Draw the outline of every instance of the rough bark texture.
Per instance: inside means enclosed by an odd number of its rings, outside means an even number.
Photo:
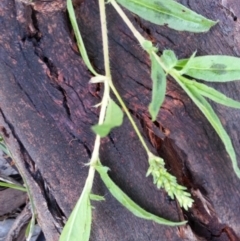
[[[147,210],[170,220],[189,220],[188,226],[176,228],[163,226],[136,218],[113,199],[97,176],[94,185],[94,193],[104,195],[107,201],[94,203],[92,241],[123,240],[127,241],[164,240],[204,240],[229,241],[240,240],[240,231],[239,180],[233,172],[230,160],[219,138],[201,113],[176,83],[172,79],[168,80],[166,99],[156,122],[151,123],[147,108],[150,101],[151,81],[149,74],[149,60],[111,5],[107,5],[112,76],[117,88],[122,95],[152,151],[164,158],[171,173],[177,176],[179,183],[187,186],[191,192],[195,202],[189,212],[184,212],[175,201],[169,202],[166,192],[157,190],[153,185],[151,178],[144,178],[148,165],[146,156],[126,117],[123,126],[112,131],[110,135],[102,140],[101,161],[111,169],[110,175],[117,184],[135,201]],[[98,109],[91,107],[101,101],[102,85],[88,85],[91,76],[79,55],[70,25],[64,1],[37,1],[31,5],[15,0],[0,0],[0,121],[1,131],[12,153],[17,166],[30,187],[38,214],[38,221],[48,241],[57,241],[65,219],[70,213],[82,190],[88,169],[84,164],[89,160],[93,147],[94,135],[89,128],[98,120]],[[220,19],[219,24],[204,34],[182,33],[151,24],[127,12],[134,24],[143,35],[159,46],[160,50],[171,49],[175,51],[179,58],[189,57],[193,51],[198,50],[198,55],[215,54],[240,56],[240,36],[239,13],[240,1],[221,1],[214,0],[190,1],[182,0],[183,4],[203,15],[212,19]],[[75,1],[75,6],[80,28],[92,63],[99,72],[103,73],[103,66],[98,4],[96,0]],[[239,127],[240,111],[213,104],[214,108],[230,136],[240,160]],[[232,98],[239,100],[240,83],[236,82],[224,84],[209,84]]]

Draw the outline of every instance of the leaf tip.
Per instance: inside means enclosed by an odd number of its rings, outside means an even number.
[[[153,108],[153,104],[151,102],[148,108],[151,118],[153,122],[156,121],[157,115],[158,115],[158,111],[157,111]]]

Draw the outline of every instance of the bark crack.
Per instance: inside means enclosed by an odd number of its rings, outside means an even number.
[[[219,219],[213,205],[207,197],[207,193],[203,186],[195,180],[190,168],[188,166],[187,161],[187,155],[175,145],[173,141],[168,136],[168,130],[158,122],[156,120],[153,124],[147,116],[140,116],[131,110],[131,114],[135,116],[139,121],[145,136],[154,148],[156,153],[165,160],[166,166],[170,173],[177,177],[178,183],[182,185],[186,186],[191,193],[194,200],[194,205],[188,212],[178,207],[179,213],[183,213],[187,218],[189,222],[189,226],[194,234],[206,240],[226,240],[223,238],[227,236],[229,241],[235,241],[239,240],[239,239],[233,230],[226,224],[220,223]]]
[[[15,131],[15,129],[13,125],[11,123],[7,118],[6,116],[0,108],[0,112],[5,123],[8,127],[10,129],[11,133],[17,142],[18,146],[19,144],[20,151],[25,158],[25,155],[29,156],[29,161],[26,161],[24,157],[26,167],[31,174],[32,172],[33,176],[35,172],[35,164],[32,159],[31,159],[29,154],[27,152],[23,144],[20,140],[20,139]],[[8,135],[10,135],[9,133]]]
[[[47,185],[35,163],[19,138],[15,131],[14,127],[6,117],[1,109],[0,108],[0,113],[2,116],[4,122],[10,130],[13,137],[16,141],[19,147],[19,150],[22,156],[22,159],[26,168],[42,192],[42,194],[48,206],[48,209],[52,215],[56,222],[54,224],[57,230],[60,232],[63,226],[64,221],[64,215],[52,194],[51,194],[50,190]]]

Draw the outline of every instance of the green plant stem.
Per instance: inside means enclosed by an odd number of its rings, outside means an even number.
[[[110,67],[109,52],[108,44],[107,27],[106,19],[105,2],[104,0],[99,0],[100,16],[101,20],[102,32],[103,47],[104,59],[104,63],[105,69],[106,79],[104,82],[104,86],[105,86],[101,110],[103,109],[105,102],[105,98],[106,96],[106,100],[109,95],[109,87],[110,87],[121,105],[129,119],[139,139],[147,153],[147,154],[151,153],[145,142],[139,130],[130,113],[122,99],[112,82]],[[137,34],[140,39],[141,37],[141,36],[136,30],[136,34]],[[103,120],[104,120],[105,113],[104,111]],[[103,122],[99,122],[100,125]],[[100,117],[99,121],[101,118],[101,112]],[[98,143],[95,142],[96,146]],[[143,41],[144,41],[144,38],[142,37]],[[100,141],[99,140],[99,145],[100,145]],[[131,24],[130,20],[129,23]],[[106,112],[106,107],[105,110]]]
[[[109,96],[110,92],[109,83],[111,79],[110,69],[109,60],[108,44],[107,31],[106,21],[105,4],[104,0],[99,0],[100,16],[102,32],[103,49],[104,57],[104,62],[106,78],[104,81],[104,89],[103,98],[101,103],[101,107],[98,124],[101,125],[104,121],[106,110],[108,104]],[[93,166],[95,165],[99,158],[99,152],[101,136],[97,135],[95,141],[94,148],[90,162],[90,165]],[[90,169],[88,173],[94,176],[94,174]]]
[[[107,78],[111,79],[110,63],[109,56],[108,40],[107,29],[106,11],[105,8],[105,1],[103,0],[99,0],[100,17],[101,21],[102,32],[102,36],[103,50],[104,60],[105,74]]]
[[[152,153],[151,152],[147,146],[146,142],[144,141],[143,137],[140,132],[138,128],[129,111],[121,97],[113,84],[111,84],[110,87],[118,100],[126,114],[136,133],[139,139],[148,155],[150,154],[148,153]]]
[[[87,52],[85,48],[85,46],[80,33],[76,19],[76,18],[72,2],[72,0],[67,0],[67,9],[68,11],[71,24],[76,38],[78,47],[82,57],[89,70],[91,71],[93,75],[97,76],[99,75],[94,69],[88,57]]]
[[[136,38],[142,47],[143,44],[146,40],[139,32],[134,26],[131,22],[127,16],[123,11],[120,6],[119,6],[115,0],[110,0],[110,1],[112,5],[118,13],[122,18],[123,20],[132,32],[133,34]],[[168,72],[168,70],[164,63],[161,59],[162,58],[155,58],[158,59],[158,62],[164,70],[166,72]],[[148,53],[157,56],[156,52],[155,51],[151,51]]]
[[[156,48],[152,47],[153,46],[148,47],[148,40],[145,40],[144,38],[137,30],[130,21],[126,15],[122,10],[115,0],[110,0],[111,4],[122,18],[139,42],[143,48],[148,53],[150,57],[152,56],[156,59],[158,63],[162,68],[165,71],[166,75],[168,74],[172,76],[185,91],[195,103],[198,107],[203,113],[211,124],[223,142],[228,153],[232,161],[233,167],[234,170],[238,177],[240,177],[240,169],[238,168],[235,151],[234,150],[230,139],[224,129],[221,127],[220,120],[217,121],[220,122],[216,124],[212,116],[212,114],[215,116],[215,112],[211,111],[211,107],[209,107],[211,113],[206,114],[206,107],[200,102],[195,97],[189,89],[187,88],[184,77],[181,76],[181,73],[174,69],[169,69],[163,61],[157,54],[156,52]],[[194,54],[193,54],[191,58],[192,58],[196,55]],[[202,99],[203,98],[200,93],[199,95]],[[221,128],[219,129],[219,124]],[[218,119],[218,117],[215,117],[216,118]]]
[[[163,69],[166,73],[166,74],[170,74],[171,76],[171,70],[168,70],[168,69],[162,60],[156,53],[157,52],[152,51],[151,54],[155,55],[155,56],[157,60],[157,61],[159,64]]]
[[[104,91],[102,100],[101,104],[101,108],[99,118],[98,124],[101,125],[104,121],[105,116],[110,94],[109,81],[111,78],[109,62],[108,51],[108,46],[107,29],[106,22],[105,5],[104,0],[99,0],[100,15],[102,32],[103,49],[104,57],[104,62],[106,78],[104,82]],[[95,166],[99,159],[99,152],[101,141],[101,137],[97,134],[95,141],[91,159],[89,165],[90,163],[90,166],[88,176],[86,182],[89,189],[90,190],[91,190],[95,173]]]
[[[122,18],[132,32],[133,34],[139,42],[141,45],[145,40],[145,39],[136,29],[129,19],[118,4],[117,3],[115,0],[111,0],[109,1],[118,13]]]
[[[110,83],[110,87],[121,105],[133,127],[139,139],[148,155],[151,153],[138,128],[129,111],[118,92],[112,82]],[[141,45],[145,40],[144,37],[138,32],[126,15],[120,7],[116,2],[115,0],[110,0],[111,3],[116,10],[119,14],[130,29]]]

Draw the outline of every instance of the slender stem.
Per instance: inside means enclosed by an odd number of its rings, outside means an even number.
[[[142,45],[142,43],[146,41],[145,39],[134,26],[126,15],[121,8],[116,2],[115,0],[110,0],[111,3],[115,9],[122,18],[123,20],[132,32],[133,34],[141,45]],[[165,65],[161,59],[162,58],[157,58],[158,62],[165,71],[167,72],[167,69]],[[148,53],[151,55],[151,54],[156,56],[156,52],[152,51]]]
[[[107,28],[106,17],[105,4],[104,0],[99,0],[100,18],[101,22],[102,34],[103,47],[104,61],[106,79],[104,82],[104,89],[103,98],[101,103],[101,107],[98,124],[101,125],[104,121],[105,116],[110,94],[110,89],[109,85],[112,81],[111,80],[110,65],[109,56],[108,43]],[[98,160],[99,156],[100,142],[101,139],[99,135],[97,135],[95,141],[94,148],[90,162],[91,167],[95,165]],[[89,174],[94,175],[90,167]]]
[[[104,58],[104,63],[105,69],[106,79],[104,82],[104,92],[103,97],[100,114],[99,120],[99,124],[103,123],[109,98],[110,87],[111,88],[125,112],[129,119],[139,139],[147,153],[147,154],[151,153],[139,130],[130,113],[118,92],[112,82],[111,75],[110,67],[109,52],[108,44],[107,27],[106,19],[105,2],[104,0],[99,0],[100,15],[102,31],[103,50]],[[92,165],[94,165],[98,159],[99,150],[100,146],[100,137],[101,136],[97,135],[92,156],[90,163]],[[138,31],[134,31],[135,28],[128,19],[126,16],[126,21],[128,21],[130,25],[132,25],[132,30],[135,34],[133,35],[137,35],[140,40],[144,41],[144,39]],[[113,1],[113,5],[115,3],[117,8],[119,8],[123,15],[124,17],[124,13],[116,3],[117,2]],[[89,176],[90,174],[90,170],[89,170]],[[92,176],[92,171],[91,174]]]
[[[106,14],[105,5],[105,1],[103,0],[99,0],[100,18],[101,19],[102,35],[103,49],[104,61],[105,73],[106,77],[111,78],[110,68],[109,53],[108,43],[107,28]]]
[[[106,110],[109,98],[110,92],[109,84],[112,82],[111,79],[110,65],[109,54],[108,42],[107,29],[106,14],[105,5],[105,1],[103,0],[99,0],[100,18],[101,22],[102,34],[103,52],[104,58],[104,63],[106,80],[104,82],[104,90],[102,106],[99,119],[99,124],[102,124],[104,120]]]
[[[149,156],[149,153],[151,153],[138,128],[130,113],[122,99],[115,87],[111,82],[110,85],[111,88],[118,100],[124,110],[130,121],[139,139],[147,153]],[[119,14],[130,29],[141,45],[145,40],[144,37],[139,33],[131,22],[123,11],[120,7],[116,2],[115,0],[110,0],[111,3],[116,10]]]
[[[159,64],[163,69],[166,73],[166,76],[169,72],[170,74],[170,72],[162,60],[156,53],[157,52],[152,51],[150,54],[154,55],[156,59]]]
[[[149,152],[150,154],[151,152],[147,146],[147,145],[142,136],[137,126],[130,113],[122,99],[118,92],[113,84],[110,84],[110,87],[118,100],[124,110],[136,133],[139,139],[147,153],[149,156]]]
[[[118,92],[112,82],[110,82],[110,87],[117,98],[119,102],[124,110],[136,133],[139,139],[147,153],[149,156],[150,151],[139,130],[129,111]],[[141,35],[133,25],[126,15],[120,7],[116,2],[115,0],[110,0],[111,3],[118,13],[122,18],[127,25],[129,27],[133,34],[139,42],[141,44],[145,41],[144,37]]]
[[[139,33],[131,22],[123,11],[120,7],[116,2],[115,0],[110,0],[110,1],[112,5],[118,13],[122,18],[132,32],[135,37],[136,37],[140,44],[142,44],[145,40],[143,36]]]

